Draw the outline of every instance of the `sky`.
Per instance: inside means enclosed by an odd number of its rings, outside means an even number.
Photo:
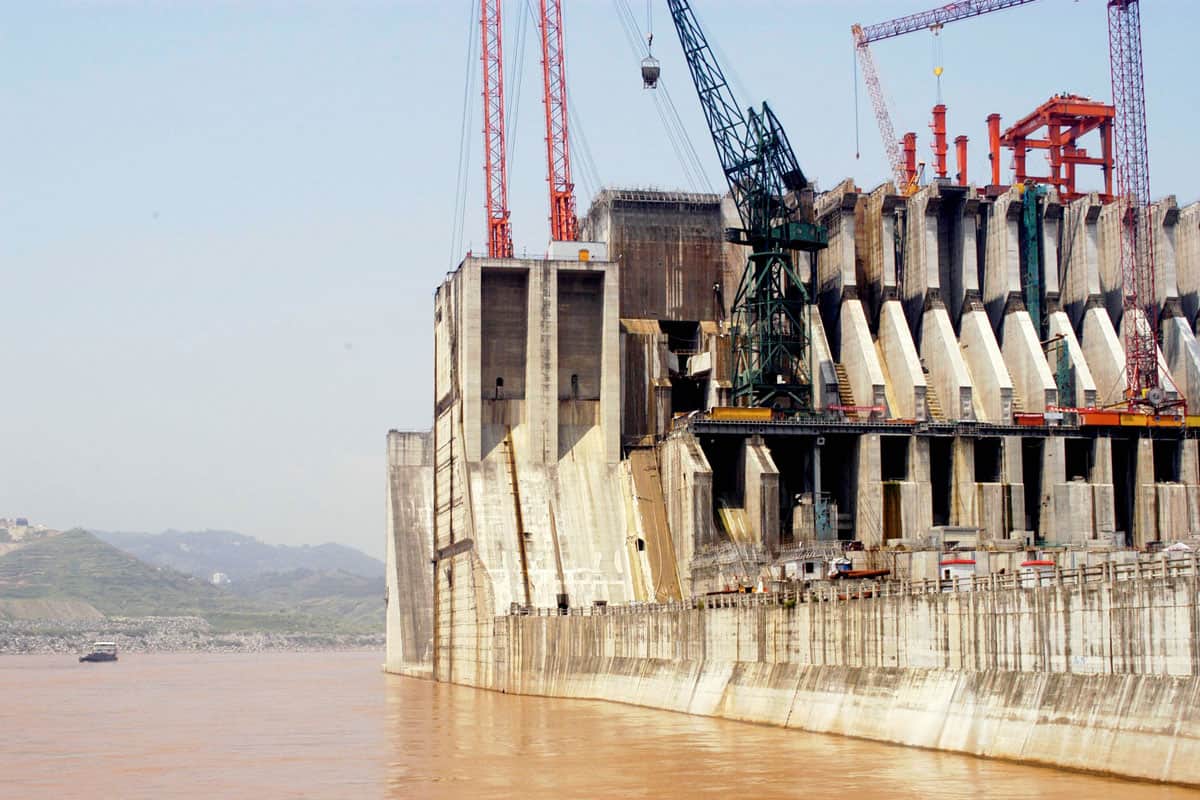
[[[286,545],[339,541],[383,557],[386,525],[385,438],[388,429],[427,429],[432,419],[432,296],[445,274],[484,240],[477,0],[414,2],[375,0],[0,0],[0,517],[21,515],[50,526],[136,531],[230,529]],[[931,0],[695,0],[696,10],[743,105],[768,100],[783,122],[806,174],[828,189],[850,176],[868,190],[886,178],[885,155],[861,79],[857,91],[849,27],[923,10]],[[898,133],[914,129],[927,161],[929,110],[938,96],[932,68],[939,47],[950,134],[970,137],[969,177],[987,175],[985,116],[998,111],[1007,125],[1059,91],[1110,100],[1106,19],[1102,0],[1044,0],[945,28],[879,43],[873,49]],[[579,211],[601,186],[724,190],[716,160],[664,2],[627,1],[641,31],[652,30],[663,83],[705,174],[686,169],[658,113],[665,100],[642,88],[637,53],[618,19],[623,0],[565,0],[565,46]],[[1142,14],[1153,195],[1176,194],[1181,206],[1200,197],[1200,163],[1191,148],[1200,118],[1191,60],[1200,3],[1156,0]],[[511,219],[517,253],[542,253],[549,235],[538,38],[527,0],[507,0],[505,16]]]

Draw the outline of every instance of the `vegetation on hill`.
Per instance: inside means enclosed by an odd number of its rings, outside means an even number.
[[[237,593],[169,568],[149,565],[79,529],[34,543],[0,557],[0,599],[55,599],[84,601],[108,616],[200,616],[217,631],[264,631],[354,633],[378,632],[382,626],[382,577],[374,596],[375,614],[368,613],[371,603],[366,585],[356,586],[343,605],[340,597],[322,599],[316,592],[354,586],[350,579],[323,579],[305,576],[289,590],[287,577],[267,581],[261,596],[250,587]]]
[[[236,581],[271,572],[282,573],[298,570],[341,571],[369,578],[383,576],[385,567],[382,562],[350,547],[333,543],[310,546],[271,545],[249,536],[229,531],[211,531],[191,532],[167,531],[159,534],[108,532],[94,532],[98,538],[150,564],[170,567],[175,570],[208,579],[215,573],[223,573]]]

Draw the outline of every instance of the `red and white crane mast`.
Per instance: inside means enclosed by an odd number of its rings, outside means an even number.
[[[1128,401],[1132,404],[1146,402],[1157,405],[1163,401],[1157,365],[1158,314],[1154,270],[1153,223],[1149,189],[1149,166],[1139,5],[1137,0],[1107,0],[1113,103],[1115,107],[1117,195],[1121,219],[1121,245],[1120,262],[1124,288],[1123,309]]]
[[[551,239],[557,241],[573,241],[577,239],[577,222],[573,184],[571,179],[568,128],[565,64],[563,41],[561,0],[540,0],[544,89],[544,101],[546,116],[546,136],[550,201],[550,227]]]
[[[512,258],[513,248],[507,196],[507,178],[505,132],[501,14],[501,0],[481,0],[482,68],[482,93],[484,109],[484,148],[486,195],[486,214],[489,258]]]

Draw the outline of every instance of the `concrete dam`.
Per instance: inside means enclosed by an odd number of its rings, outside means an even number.
[[[1125,391],[1124,326],[1140,324],[1122,305],[1118,207],[1093,194],[1067,202],[1049,188],[1031,205],[1022,186],[993,191],[938,180],[903,198],[890,183],[866,192],[848,180],[808,199],[812,217],[828,230],[828,247],[798,261],[809,297],[811,413],[786,415],[734,406],[729,313],[748,253],[723,235],[737,215],[728,196],[628,189],[604,189],[581,221],[581,242],[554,242],[545,258],[466,258],[437,289],[433,311],[435,359],[432,430],[388,432],[387,670],[500,691],[608,700],[1161,781],[1200,785],[1200,449],[1200,417],[1114,412]],[[1182,208],[1172,196],[1153,203],[1156,306],[1161,316],[1158,367],[1168,400],[1200,398],[1200,202]]]

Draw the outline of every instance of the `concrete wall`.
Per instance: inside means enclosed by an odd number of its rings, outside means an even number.
[[[387,542],[386,550],[387,582],[386,630],[387,638],[386,661],[388,670],[398,672],[411,669],[428,669],[431,664],[433,615],[432,604],[432,575],[429,566],[432,556],[433,534],[433,465],[431,432],[409,432],[389,431],[387,438],[388,473]]]
[[[698,609],[675,607],[580,617],[508,617],[496,619],[496,690],[545,696],[604,699],[684,712],[1162,781],[1200,784],[1200,683],[1192,629],[1198,610],[1193,577],[1100,582],[1083,585],[879,598],[828,602]]]
[[[584,239],[607,242],[610,259],[619,264],[622,273],[620,293],[620,316],[627,318],[682,320],[720,319],[712,285],[723,282],[723,228],[719,195],[615,189],[606,189],[596,197],[583,223]]]

